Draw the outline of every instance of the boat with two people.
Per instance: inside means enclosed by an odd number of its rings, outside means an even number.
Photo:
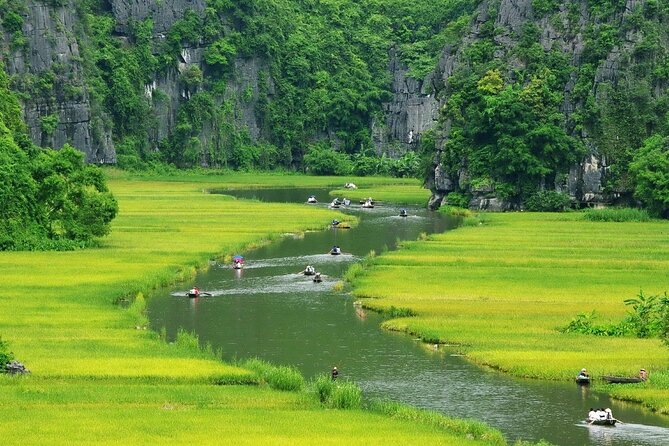
[[[341,255],[342,253],[342,252],[339,246],[336,245],[332,247],[329,253],[329,254],[334,255]]]
[[[312,204],[319,203],[314,195],[310,195],[307,199],[307,203]]]
[[[331,202],[330,207],[336,209],[340,208],[341,204],[341,202],[336,198]]]
[[[316,283],[321,283],[323,280],[320,272],[316,272],[312,280]]]
[[[404,209],[400,209],[399,216],[402,217],[408,217],[408,213],[406,209],[402,208]]]

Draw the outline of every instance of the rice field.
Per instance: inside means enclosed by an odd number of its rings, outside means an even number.
[[[418,316],[385,321],[385,328],[417,334],[428,341],[454,344],[473,361],[519,376],[555,380],[572,380],[582,367],[587,367],[591,376],[614,375],[635,376],[642,366],[651,371],[649,382],[622,390],[606,388],[613,396],[640,401],[669,414],[669,379],[669,349],[656,339],[599,337],[577,334],[563,334],[557,330],[580,313],[596,311],[598,323],[619,322],[629,309],[622,301],[635,297],[641,289],[647,294],[661,294],[669,289],[669,222],[661,221],[619,223],[586,221],[580,213],[556,214],[510,213],[484,215],[483,224],[466,225],[448,233],[432,236],[425,240],[405,243],[400,250],[376,257],[371,267],[354,279],[354,294],[368,307],[384,311],[391,307],[412,309]]]
[[[196,442],[202,444],[402,444],[485,445],[504,444],[498,432],[489,430],[475,437],[434,423],[416,423],[413,419],[367,410],[326,410],[309,390],[287,392],[270,389],[259,374],[242,366],[220,362],[211,350],[193,348],[194,338],[185,336],[167,344],[158,333],[147,330],[143,299],[155,289],[190,277],[216,259],[226,260],[232,254],[270,241],[283,234],[327,227],[333,217],[343,221],[353,218],[330,210],[298,205],[260,203],[205,193],[206,189],[260,186],[320,186],[343,183],[351,179],[256,174],[216,176],[202,171],[178,177],[132,177],[117,171],[109,171],[110,187],[119,201],[120,211],[110,234],[98,248],[69,252],[0,252],[0,333],[18,359],[33,373],[22,377],[0,376],[0,436],[6,444],[143,444]],[[383,179],[372,180],[383,185]]]

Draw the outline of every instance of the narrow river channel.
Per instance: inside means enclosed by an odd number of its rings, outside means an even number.
[[[342,210],[360,217],[359,225],[352,229],[333,229],[306,233],[303,238],[289,236],[262,248],[245,253],[246,263],[244,270],[234,270],[228,265],[215,265],[197,276],[195,281],[160,293],[149,301],[149,315],[153,330],[166,328],[169,338],[174,338],[179,327],[197,333],[202,341],[221,348],[226,359],[258,357],[276,364],[295,365],[308,377],[329,372],[334,365],[339,368],[341,378],[354,380],[370,398],[384,398],[438,411],[450,416],[479,419],[502,431],[509,440],[523,439],[535,441],[545,439],[556,445],[649,446],[669,444],[669,418],[656,415],[637,406],[611,401],[607,397],[571,383],[555,383],[517,379],[473,365],[447,348],[428,346],[406,335],[380,330],[380,315],[361,310],[350,296],[333,288],[348,267],[373,250],[396,249],[398,240],[415,240],[422,233],[442,232],[454,228],[457,222],[427,210],[409,208],[409,217],[398,217],[400,206],[382,203],[374,209],[362,209],[356,204]],[[325,207],[329,201],[327,190],[285,189],[281,190],[229,191],[225,193],[239,197],[282,202],[304,202],[309,195],[316,194]],[[610,407],[616,417],[625,423],[614,427],[589,426],[583,421],[590,407]],[[308,263],[324,274],[324,282],[316,283],[299,273]],[[185,291],[195,284],[213,295],[194,299],[184,297]],[[332,256],[327,253],[334,244],[340,246],[344,255]]]

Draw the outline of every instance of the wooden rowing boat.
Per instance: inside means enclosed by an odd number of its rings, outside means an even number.
[[[610,419],[603,419],[587,420],[588,423],[592,425],[612,426],[616,426],[615,425],[618,420],[614,418]]]
[[[620,384],[631,383],[637,383],[644,382],[644,380],[638,377],[629,377],[607,376],[603,376],[602,378],[609,383],[616,383]]]

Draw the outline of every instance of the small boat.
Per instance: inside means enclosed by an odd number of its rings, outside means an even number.
[[[580,385],[586,385],[590,384],[590,377],[588,376],[578,376],[575,378],[575,382]]]
[[[333,227],[335,227],[339,225],[340,223],[341,222],[335,219],[333,219],[331,224],[332,224]]]
[[[399,215],[401,217],[408,217],[408,213],[407,213],[406,209],[401,209]]]
[[[347,182],[344,187],[348,189],[357,189],[357,186],[353,183]]]
[[[312,195],[308,197],[307,202],[308,203],[313,204],[318,202],[315,196],[313,195]]]
[[[638,383],[646,381],[639,377],[630,377],[608,376],[604,376],[602,377],[606,382],[611,383],[621,384],[632,383]]]
[[[375,202],[371,197],[367,198],[364,198],[359,200],[360,205],[361,204],[365,204],[367,202],[371,203],[372,205],[376,203]]]
[[[199,297],[200,293],[199,289],[196,287],[195,287],[186,292],[186,296],[191,298],[195,298]]]
[[[330,254],[333,255],[339,255],[341,254],[341,250],[338,246],[334,246],[330,251]]]
[[[232,265],[233,269],[243,269],[244,259],[242,256],[237,255],[233,257],[233,263]]]
[[[344,206],[348,206],[352,203],[351,202],[349,199],[345,198],[344,198],[343,202],[342,202]]]
[[[614,418],[610,419],[602,419],[586,420],[587,423],[592,425],[611,426],[615,426],[615,425],[618,420]]]
[[[335,208],[336,209],[340,208],[340,202],[339,204],[338,200],[334,200],[330,205],[331,208]]]
[[[368,200],[364,202],[361,207],[364,208],[374,208],[374,203],[370,200]]]
[[[322,278],[320,273],[315,273],[317,274],[313,277],[312,281],[316,283],[320,283],[322,282]]]

